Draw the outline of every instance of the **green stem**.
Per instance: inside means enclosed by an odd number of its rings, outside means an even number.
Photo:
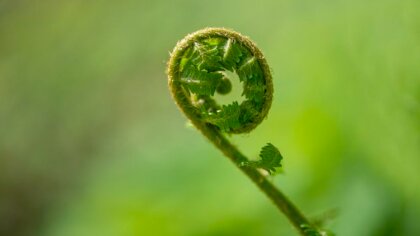
[[[216,127],[208,124],[204,124],[200,122],[199,124],[195,124],[203,134],[205,136],[227,157],[244,173],[254,182],[257,186],[276,206],[288,219],[298,231],[302,235],[309,235],[302,226],[310,226],[315,229],[309,221],[289,199],[264,176],[255,168],[241,165],[242,162],[249,160],[244,155],[221,134]]]

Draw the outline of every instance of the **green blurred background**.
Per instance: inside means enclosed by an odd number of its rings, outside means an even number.
[[[231,28],[251,37],[263,51],[274,74],[275,98],[268,118],[252,133],[231,138],[248,156],[255,157],[266,142],[273,142],[284,155],[284,174],[272,179],[308,216],[313,217],[331,209],[338,209],[338,216],[326,226],[341,236],[420,235],[420,0],[345,0],[199,1],[125,0],[115,1],[0,0],[0,235],[84,236],[179,235],[207,236],[226,235],[297,235],[286,219],[256,187],[194,129],[186,126],[186,119],[177,109],[168,92],[165,65],[173,46],[186,34],[207,26],[221,26]]]

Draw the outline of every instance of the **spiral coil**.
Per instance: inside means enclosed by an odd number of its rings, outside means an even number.
[[[222,28],[207,28],[188,35],[178,43],[171,54],[168,66],[169,87],[177,104],[193,123],[202,122],[212,125],[227,133],[245,133],[251,131],[266,117],[272,102],[273,90],[272,77],[267,63],[262,53],[250,39],[236,32]],[[226,70],[237,74],[243,88],[242,95],[245,99],[240,103],[236,101],[226,105],[219,105],[214,99],[214,93],[225,94],[230,92],[232,86],[231,79],[226,74]]]

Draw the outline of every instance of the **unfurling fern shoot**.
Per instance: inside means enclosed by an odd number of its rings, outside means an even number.
[[[274,172],[276,168],[281,166],[282,156],[276,147],[269,143],[261,151],[259,161],[251,161],[226,139],[225,134],[234,134],[250,132],[265,118],[271,105],[273,93],[273,84],[269,67],[262,53],[250,39],[236,32],[222,28],[207,28],[191,34],[187,36],[178,43],[171,54],[168,64],[168,72],[169,86],[173,97],[179,107],[192,123],[198,129],[262,190],[287,217],[299,232],[303,235],[322,235],[293,204],[270,182],[266,178],[257,168],[264,169],[270,173]],[[232,84],[227,75],[227,71],[236,73],[243,87],[242,95],[245,99],[240,103],[236,101],[226,105],[219,105],[213,98],[215,93],[226,94],[230,92]]]

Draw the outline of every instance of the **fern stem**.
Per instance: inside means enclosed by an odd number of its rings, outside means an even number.
[[[241,162],[248,160],[244,155],[221,134],[214,126],[211,125],[195,124],[203,127],[198,128],[202,133],[205,136],[229,159],[245,174],[254,182],[257,186],[276,206],[287,218],[298,231],[302,235],[309,235],[302,226],[310,226],[314,228],[316,226],[311,226],[310,222],[290,200],[264,176],[256,169],[251,167],[241,165]]]

